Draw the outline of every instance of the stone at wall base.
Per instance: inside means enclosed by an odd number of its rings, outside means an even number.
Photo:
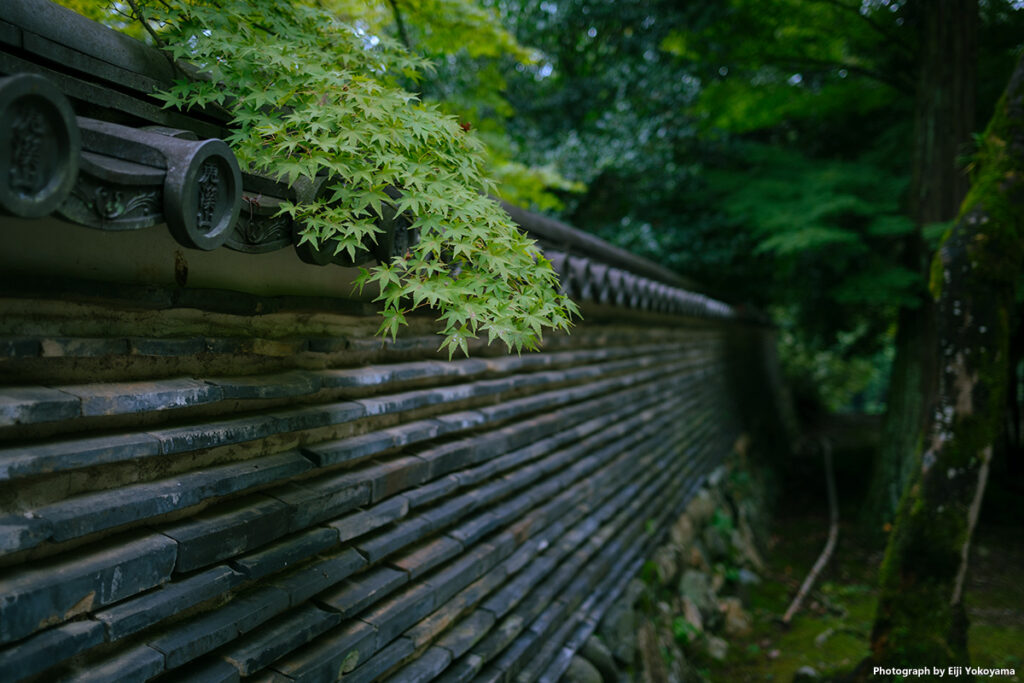
[[[815,681],[820,681],[821,677],[817,670],[809,666],[802,666],[794,674],[792,681],[795,683],[809,683]]]
[[[716,610],[715,598],[711,586],[711,582],[707,574],[694,570],[687,570],[683,575],[679,585],[679,592],[694,603],[702,615],[706,617]]]
[[[704,629],[703,620],[699,609],[691,598],[684,596],[682,600],[684,619],[694,627],[698,633],[702,633]]]
[[[669,675],[656,632],[651,622],[643,622],[637,634],[638,647],[641,659],[642,669],[642,683],[668,683]]]
[[[621,677],[621,672],[617,666],[610,650],[598,637],[591,636],[585,643],[580,652],[601,674],[604,683],[617,683]]]
[[[727,597],[720,602],[721,608],[724,614],[724,634],[730,638],[740,638],[748,636],[753,632],[753,624],[751,616],[745,611],[739,598],[733,597]]]
[[[728,654],[728,642],[719,636],[708,635],[705,642],[706,653],[712,658],[719,661],[724,661]]]
[[[574,656],[571,661],[568,668],[565,673],[563,680],[569,683],[605,683],[601,674],[593,664],[583,657],[579,656]]]
[[[749,481],[758,479],[737,477],[726,472],[698,492],[669,529],[667,536],[648,558],[656,571],[645,571],[646,584],[633,580],[630,589],[607,611],[598,629],[604,643],[593,639],[598,646],[606,644],[618,672],[618,679],[610,678],[603,665],[598,666],[606,681],[618,683],[703,683],[701,674],[689,661],[691,655],[699,659],[729,660],[729,642],[747,637],[753,632],[753,620],[742,604],[750,586],[761,581],[757,573],[763,566],[753,530],[762,528],[764,508],[752,498],[758,492]],[[592,665],[598,665],[600,654],[581,649]]]
[[[625,668],[629,667],[635,662],[636,652],[637,620],[635,606],[640,596],[645,590],[644,582],[634,578],[619,599],[607,610],[598,627],[598,634],[607,645],[615,660]]]

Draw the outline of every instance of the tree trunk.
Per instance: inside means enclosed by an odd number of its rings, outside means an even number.
[[[957,159],[965,152],[974,128],[977,0],[925,0],[917,5],[920,28],[920,70],[917,82],[911,188],[908,208],[919,229],[905,241],[902,266],[921,273],[924,282],[930,254],[920,231],[925,225],[953,219],[967,190],[967,176],[958,168]],[[864,511],[868,528],[877,532],[894,517],[901,496],[916,466],[913,457],[920,443],[927,418],[927,409],[934,395],[938,358],[921,350],[935,348],[935,305],[924,295],[920,306],[900,310],[895,355],[883,435]]]
[[[902,495],[913,471],[913,458],[917,455],[926,424],[928,408],[934,396],[934,379],[937,367],[934,354],[929,351],[935,344],[934,303],[924,300],[919,308],[902,308],[899,313],[894,358],[885,418],[882,428],[882,435],[863,512],[865,527],[874,536],[880,535],[887,524],[893,521]],[[919,266],[914,269],[922,272],[922,280],[924,269]]]
[[[1024,407],[1020,399],[1024,385],[1024,333],[1024,306],[1019,305],[1016,312],[1017,328],[1011,336],[1011,358],[1008,370],[1008,395],[1004,450],[1007,476],[1019,482],[1024,471]]]
[[[956,221],[932,262],[931,288],[937,302],[940,365],[938,398],[930,415],[927,436],[921,448],[914,480],[903,498],[881,570],[881,593],[871,638],[870,667],[963,665],[967,660],[967,621],[962,603],[971,538],[983,497],[992,451],[1005,411],[1014,287],[1024,260],[1024,59],[1018,65],[986,131],[973,184]]]

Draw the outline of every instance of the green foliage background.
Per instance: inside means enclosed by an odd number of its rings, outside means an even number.
[[[567,198],[561,216],[627,249],[656,260],[702,283],[710,293],[733,303],[769,309],[782,329],[780,353],[793,383],[813,394],[807,399],[829,409],[883,410],[898,309],[918,305],[926,293],[923,278],[902,266],[906,235],[918,229],[910,219],[908,195],[917,61],[924,0],[710,0],[685,3],[577,0],[490,0],[521,42],[537,47],[544,57],[509,76],[509,100],[519,113],[509,127],[529,162],[550,164],[589,187],[585,194]],[[978,117],[984,120],[1007,76],[1024,24],[1019,6],[1006,0],[981,2]],[[934,242],[945,226],[922,226]]]

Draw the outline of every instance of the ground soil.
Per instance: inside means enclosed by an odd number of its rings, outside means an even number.
[[[868,536],[858,525],[858,508],[865,481],[851,478],[840,484],[841,524],[838,546],[827,568],[788,629],[781,627],[780,619],[824,545],[828,530],[824,487],[812,475],[779,498],[785,502],[774,518],[762,583],[747,588],[747,603],[756,623],[752,636],[731,642],[728,656],[722,663],[709,660],[693,662],[709,682],[790,681],[798,670],[808,666],[821,673],[849,670],[868,654],[867,645],[877,599],[877,576],[885,538]],[[1016,677],[992,679],[1002,682],[1024,681],[1024,526],[1019,515],[989,514],[982,517],[973,545],[966,601],[970,622],[969,645],[972,666],[1016,669]],[[846,461],[847,470],[863,469]],[[837,464],[837,472],[843,477],[843,463]]]

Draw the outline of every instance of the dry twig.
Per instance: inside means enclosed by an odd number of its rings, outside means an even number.
[[[792,618],[800,608],[802,602],[832,555],[838,538],[838,507],[832,462],[831,444],[827,438],[821,437],[819,441],[824,461],[830,517],[830,525],[828,538],[825,546],[814,565],[801,586],[797,594],[782,618],[783,625],[788,626]]]

